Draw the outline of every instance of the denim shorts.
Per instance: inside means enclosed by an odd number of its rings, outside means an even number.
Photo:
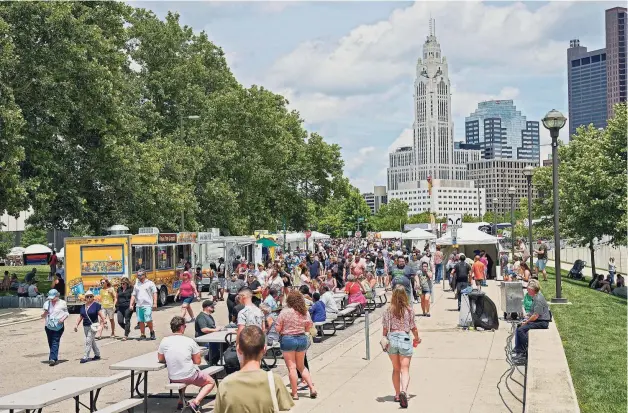
[[[398,355],[411,357],[413,354],[413,343],[411,338],[409,334],[405,332],[392,332],[388,334],[389,345],[388,352],[389,355]]]
[[[541,271],[545,270],[547,261],[546,259],[537,259],[536,266],[540,271]]]
[[[280,350],[285,351],[291,352],[292,351],[298,352],[302,352],[307,350],[310,344],[308,337],[304,334],[300,335],[288,336],[282,336],[280,342]]]
[[[194,297],[181,297],[181,300],[183,304],[190,304],[194,301]]]
[[[379,276],[384,276],[385,274],[385,272],[383,268],[377,268],[376,271],[376,275]]]

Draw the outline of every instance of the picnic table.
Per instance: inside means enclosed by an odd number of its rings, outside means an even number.
[[[95,412],[98,398],[101,389],[120,381],[119,377],[115,376],[109,377],[68,377],[43,384],[39,386],[1,397],[0,398],[0,409],[7,409],[12,413],[24,410],[41,412],[44,408],[73,398],[75,401],[75,411],[78,413],[81,405],[91,412]],[[80,396],[89,393],[89,406],[80,401]]]
[[[158,362],[157,350],[149,353],[128,359],[114,364],[110,366],[110,370],[122,370],[131,371],[131,397],[137,396],[144,399],[144,412],[148,413],[148,371],[158,371],[166,368],[166,364]],[[143,381],[144,386],[143,393],[138,388]],[[137,382],[135,382],[135,373],[138,372]]]
[[[226,328],[226,329],[219,331],[203,335],[195,338],[196,344],[208,344],[212,343],[223,344],[228,344],[226,339],[229,334],[236,334],[237,329],[233,328]],[[219,346],[220,355],[219,362],[223,361],[222,360],[224,351],[222,346]]]

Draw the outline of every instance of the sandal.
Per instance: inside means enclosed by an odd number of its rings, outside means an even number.
[[[292,395],[292,399],[296,401],[296,400],[300,400],[299,399],[298,393],[297,395]]]
[[[315,390],[314,392],[310,392],[310,398],[312,399],[316,399],[318,395],[318,394]]]

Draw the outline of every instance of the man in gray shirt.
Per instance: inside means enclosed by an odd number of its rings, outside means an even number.
[[[515,344],[514,352],[520,359],[526,357],[528,344],[528,331],[531,329],[547,329],[551,318],[548,304],[540,290],[540,285],[538,281],[533,279],[529,282],[527,290],[529,295],[533,297],[533,302],[529,317],[517,327],[515,335]]]

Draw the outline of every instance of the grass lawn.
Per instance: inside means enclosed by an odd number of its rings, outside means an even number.
[[[627,358],[626,354],[627,332],[627,300],[590,289],[587,282],[577,281],[566,278],[566,271],[563,271],[562,283],[563,287],[563,296],[569,300],[570,305],[551,305],[550,307],[560,333],[582,413],[627,413]],[[555,279],[553,269],[548,269],[550,281],[541,283],[542,292],[548,300],[555,296]]]
[[[0,279],[4,277],[4,271],[9,271],[10,276],[15,273],[20,281],[24,280],[26,274],[31,271],[32,267],[37,269],[36,280],[37,278],[37,286],[40,293],[47,293],[50,288],[52,282],[48,281],[48,274],[50,270],[50,267],[46,265],[42,265],[38,266],[0,266]],[[0,296],[9,295],[15,295],[15,292],[5,292],[0,292]]]

